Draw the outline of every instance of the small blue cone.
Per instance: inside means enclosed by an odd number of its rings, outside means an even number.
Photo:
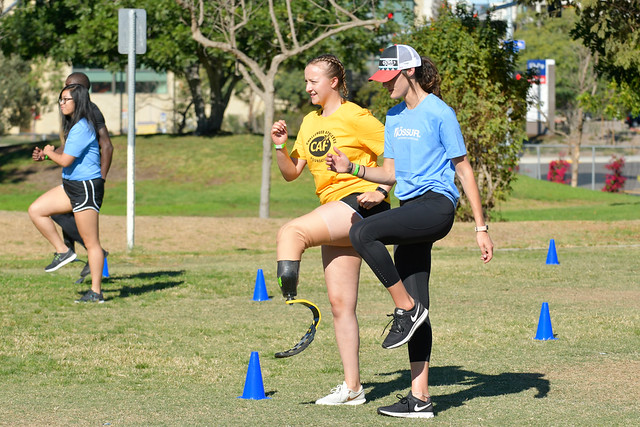
[[[555,243],[554,239],[551,239],[550,241],[546,262],[547,265],[558,265],[559,263],[556,251]]]
[[[253,297],[253,301],[266,301],[270,300],[267,293],[264,276],[262,269],[258,269],[257,272]]]
[[[237,398],[250,399],[256,400],[269,399],[265,394],[259,359],[258,352],[253,351],[251,354],[244,387],[243,395]]]
[[[549,307],[547,302],[543,302],[541,308],[538,326],[536,335],[534,339],[539,340],[553,340],[558,339],[554,337],[551,323],[549,311]]]
[[[104,259],[103,270],[102,274],[103,278],[108,278],[109,276],[109,272],[107,260],[107,256],[105,256]]]

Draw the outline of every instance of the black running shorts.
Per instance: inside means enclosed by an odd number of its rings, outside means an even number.
[[[73,212],[79,212],[88,209],[93,209],[99,213],[104,194],[104,179],[100,178],[90,180],[84,181],[78,181],[63,179],[63,187],[65,192],[69,198],[71,203]]]
[[[349,206],[353,209],[363,218],[365,218],[380,212],[386,211],[390,209],[390,205],[385,199],[379,204],[368,209],[364,208],[358,203],[357,198],[361,193],[353,193],[339,200],[341,201]]]

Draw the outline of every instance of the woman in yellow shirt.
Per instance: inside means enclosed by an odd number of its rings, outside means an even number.
[[[337,175],[327,169],[325,158],[332,149],[338,148],[364,168],[377,166],[377,157],[384,152],[384,126],[368,111],[346,100],[347,92],[344,67],[335,55],[321,55],[308,63],[305,69],[306,92],[310,95],[312,103],[322,108],[305,116],[291,152],[285,147],[288,138],[287,125],[282,119],[274,123],[271,132],[279,168],[285,180],[292,181],[299,177],[306,165],[315,179],[316,192],[322,205],[309,213],[285,224],[279,231],[277,239],[277,274],[283,295],[290,300],[297,295],[300,260],[305,249],[321,245],[326,287],[332,310],[336,339],[344,370],[344,383],[334,388],[329,395],[316,401],[316,404],[333,405],[357,405],[366,401],[359,373],[359,334],[356,309],[361,259],[350,243],[349,232],[352,225],[365,217],[389,209],[388,194],[391,186],[373,184],[355,176],[359,171],[352,171],[353,175]]]

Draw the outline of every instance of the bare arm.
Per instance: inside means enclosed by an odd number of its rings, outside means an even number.
[[[41,161],[45,160],[45,155],[43,149],[39,148],[40,147],[35,147],[33,152],[32,153],[32,159],[35,161]],[[62,154],[64,151],[64,143],[62,143],[59,147],[54,150],[55,154],[56,153]]]
[[[480,195],[472,168],[465,155],[453,159],[452,160],[466,196],[470,203],[476,226],[476,227],[483,227],[485,224]],[[489,262],[493,256],[493,243],[487,231],[476,232],[476,237],[477,243],[481,250],[483,263]]]
[[[75,157],[65,153],[58,153],[52,145],[47,145],[42,149],[42,153],[47,156],[53,161],[59,165],[63,167],[67,167],[71,165],[74,161]]]
[[[345,154],[338,149],[334,147],[335,154],[331,153],[327,154],[326,162],[329,170],[339,173],[351,173],[359,177],[368,181],[386,185],[390,189],[395,183],[395,174],[394,159],[384,158],[382,167],[365,167],[351,163]]]
[[[102,178],[106,179],[112,161],[113,147],[108,131],[106,127],[102,127],[98,132],[98,141],[100,148],[100,154],[101,170]]]
[[[305,160],[290,157],[286,145],[282,148],[276,149],[276,157],[278,165],[282,175],[287,182],[292,181],[299,177],[306,164]],[[286,122],[283,120],[279,120],[273,124],[271,132],[272,141],[276,145],[284,145],[288,138]]]

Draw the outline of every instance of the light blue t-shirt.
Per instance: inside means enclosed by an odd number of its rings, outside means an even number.
[[[385,126],[385,147],[384,158],[394,158],[396,183],[394,194],[401,200],[407,200],[424,194],[430,190],[444,195],[450,199],[455,206],[460,195],[454,183],[455,169],[451,159],[465,155],[466,150],[460,127],[453,109],[435,95],[429,94],[415,109],[408,109],[404,101],[388,111]]]
[[[77,181],[84,181],[99,178],[101,178],[100,151],[98,142],[94,128],[84,117],[70,129],[65,144],[64,153],[75,157],[74,161],[70,166],[63,168],[62,177],[65,179]]]

